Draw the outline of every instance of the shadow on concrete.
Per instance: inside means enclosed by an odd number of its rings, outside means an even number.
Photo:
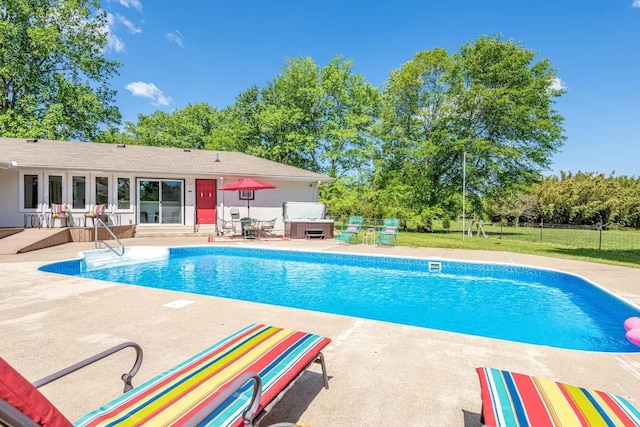
[[[260,425],[267,426],[273,424],[287,422],[295,423],[299,421],[304,424],[304,420],[300,419],[311,403],[321,391],[330,391],[324,389],[322,374],[305,370],[293,386],[275,406],[269,414],[265,418],[261,420]],[[329,375],[329,384],[332,377]]]
[[[468,411],[463,409],[462,412],[463,412],[464,422],[464,427],[481,427],[482,425],[481,420],[480,422],[481,415],[478,413]]]

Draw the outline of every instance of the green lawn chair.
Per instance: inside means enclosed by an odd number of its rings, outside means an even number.
[[[384,220],[382,228],[379,232],[374,242],[378,245],[397,245],[397,237],[399,230],[399,219],[393,218],[389,218]]]
[[[363,221],[363,216],[351,216],[347,225],[346,229],[339,233],[335,238],[336,240],[341,241],[347,243],[351,243],[352,241],[357,239],[357,236],[361,229]]]

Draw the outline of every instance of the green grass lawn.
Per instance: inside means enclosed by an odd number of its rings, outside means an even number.
[[[633,230],[624,231],[616,230],[604,230],[601,237],[599,230],[585,228],[575,229],[568,229],[529,227],[504,227],[489,224],[484,226],[485,231],[488,235],[504,239],[514,239],[539,243],[546,243],[581,248],[624,251],[629,250],[640,250],[640,232]],[[477,231],[473,233],[477,236]]]
[[[403,246],[426,247],[434,247],[458,249],[469,249],[503,251],[575,259],[640,268],[640,250],[632,250],[628,251],[587,249],[549,243],[540,243],[490,237],[485,238],[481,237],[466,237],[463,242],[461,232],[455,233],[427,233],[405,232],[400,231],[398,238],[398,244]]]
[[[398,236],[398,244],[404,246],[503,251],[582,260],[640,268],[640,231],[603,231],[602,250],[598,250],[599,232],[594,230],[577,229],[573,230],[542,229],[542,242],[540,242],[540,229],[525,227],[504,227],[500,233],[500,226],[483,225],[488,238],[476,237],[477,233],[474,229],[474,237],[466,237],[462,240],[462,223],[452,221],[450,231],[443,230],[439,221],[434,224],[434,233],[421,233],[401,230]],[[341,224],[336,223],[337,230],[341,230]],[[364,230],[370,225],[365,224]]]

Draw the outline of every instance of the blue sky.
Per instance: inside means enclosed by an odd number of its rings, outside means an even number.
[[[262,87],[280,73],[286,59],[309,55],[321,67],[337,54],[355,62],[355,71],[376,87],[382,85],[391,71],[410,59],[419,51],[441,47],[453,54],[464,44],[483,35],[501,34],[539,53],[538,59],[549,58],[567,92],[557,101],[556,108],[565,119],[566,142],[561,152],[555,155],[549,174],[562,170],[611,173],[640,177],[640,0],[528,0],[389,1],[275,0],[178,2],[165,0],[102,0],[110,19],[107,57],[121,62],[120,75],[112,79],[112,87],[118,91],[117,104],[125,121],[137,122],[137,114],[150,114],[159,109],[168,112],[200,101],[221,108],[233,103],[237,94],[253,85]]]

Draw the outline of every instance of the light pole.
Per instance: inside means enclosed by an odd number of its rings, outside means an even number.
[[[462,238],[464,241],[465,237],[465,210],[466,188],[466,151],[464,151],[463,154],[463,176],[462,199]]]

